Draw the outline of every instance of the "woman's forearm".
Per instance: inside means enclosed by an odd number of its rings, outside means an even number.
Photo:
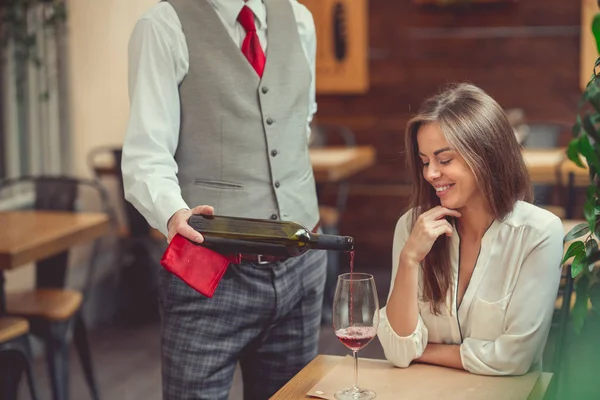
[[[402,336],[410,336],[415,330],[417,325],[419,312],[418,305],[418,271],[420,264],[412,259],[407,255],[401,254],[392,292],[387,303],[387,317],[390,325],[397,335]]]
[[[460,352],[460,345],[453,345],[429,343],[421,357],[414,361],[417,362],[431,364],[464,370],[465,369],[462,363]]]

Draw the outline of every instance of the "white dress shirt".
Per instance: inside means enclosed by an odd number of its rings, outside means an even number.
[[[129,41],[129,76],[130,116],[124,143],[124,154],[122,166],[126,197],[142,214],[152,226],[167,235],[167,221],[179,209],[196,207],[198,204],[186,204],[182,197],[177,178],[178,167],[173,157],[178,145],[180,122],[180,101],[178,87],[188,73],[189,59],[187,44],[178,15],[168,2],[161,2],[153,6],[137,23]],[[237,16],[245,4],[254,12],[258,37],[265,53],[267,48],[267,21],[265,4],[260,0],[197,0],[207,1],[213,6],[232,39],[240,49],[246,34],[244,29],[237,21]],[[289,0],[292,6],[302,46],[312,73],[312,79],[308,100],[307,136],[310,132],[309,125],[317,108],[315,98],[315,76],[316,36],[313,18],[307,8],[296,0]]]
[[[441,308],[441,315],[434,315],[430,310],[429,303],[419,301],[419,316],[415,331],[407,337],[400,337],[389,324],[385,306],[381,311],[378,335],[387,359],[397,366],[405,367],[422,355],[428,343],[460,344],[460,354],[463,367],[470,372],[486,375],[520,375],[541,364],[541,357],[550,327],[561,274],[560,265],[563,253],[563,229],[561,220],[549,212],[525,202],[518,201],[515,205],[513,212],[502,221],[495,220],[483,237],[479,256],[469,284],[464,294],[460,307],[456,306],[460,239],[458,234],[452,235],[450,256],[453,270],[453,285],[445,304]],[[409,237],[410,212],[402,216],[396,225],[393,252],[392,286],[396,275],[400,253]],[[419,276],[419,297],[422,292],[421,276]]]

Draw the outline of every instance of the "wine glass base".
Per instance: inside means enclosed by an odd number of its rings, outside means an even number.
[[[352,388],[339,391],[334,394],[334,397],[339,400],[353,400],[358,399],[362,400],[375,399],[377,395],[374,391],[368,389],[358,388]]]

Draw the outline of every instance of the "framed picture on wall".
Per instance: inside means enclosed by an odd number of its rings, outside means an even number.
[[[368,13],[367,0],[300,0],[311,12],[315,22],[317,38],[316,85],[317,94],[361,94],[366,92],[369,86],[368,67],[368,31],[367,27]]]

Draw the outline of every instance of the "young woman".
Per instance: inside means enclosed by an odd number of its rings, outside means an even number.
[[[425,101],[418,115],[408,122],[406,132],[406,150],[414,188],[409,211],[400,218],[395,229],[391,288],[387,304],[382,310],[378,334],[388,360],[399,367],[406,367],[413,361],[456,368],[487,375],[519,375],[541,365],[541,357],[550,326],[561,273],[560,265],[563,252],[563,228],[560,219],[549,212],[530,204],[533,198],[527,171],[514,134],[501,107],[481,89],[469,84],[458,84]]]

